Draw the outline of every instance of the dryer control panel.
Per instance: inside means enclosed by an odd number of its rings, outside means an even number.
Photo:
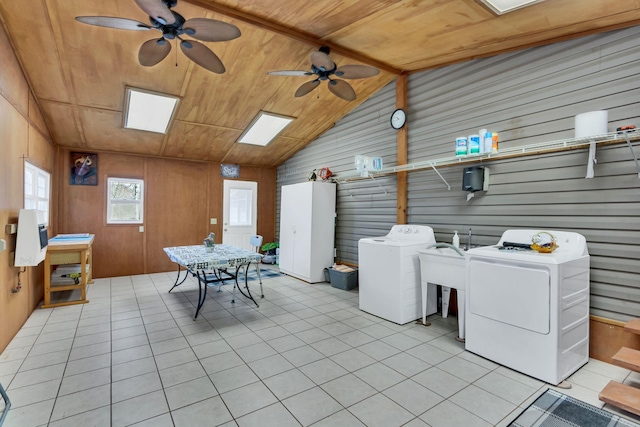
[[[433,229],[431,227],[423,225],[394,225],[387,236],[389,239],[407,241],[422,241],[434,239]]]

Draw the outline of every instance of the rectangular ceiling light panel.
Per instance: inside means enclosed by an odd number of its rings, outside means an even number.
[[[278,115],[261,111],[251,124],[239,138],[238,142],[242,143],[265,146],[274,138],[284,130],[295,118]]]
[[[126,87],[125,102],[124,128],[134,129],[146,131],[166,134],[170,123],[175,113],[179,98],[177,97],[134,88]]]
[[[491,8],[494,12],[500,15],[501,14],[507,13],[520,8],[533,5],[540,2],[544,0],[482,0],[485,4]]]

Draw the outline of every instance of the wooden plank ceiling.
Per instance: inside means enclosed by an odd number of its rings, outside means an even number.
[[[0,17],[21,62],[54,141],[58,145],[84,151],[107,151],[261,166],[280,165],[398,75],[599,32],[640,24],[640,6],[637,0],[549,0],[498,17],[475,0],[180,0],[174,10],[186,18],[205,17],[232,23],[241,29],[241,38],[225,42],[205,43],[222,59],[227,71],[221,75],[209,72],[187,59],[172,41],[172,53],[153,68],[140,66],[137,57],[139,45],[160,35],[155,31],[130,31],[84,25],[73,18],[90,15],[122,17],[148,23],[147,15],[131,0],[29,0],[27,8],[24,0],[0,0]],[[379,76],[350,81],[358,96],[351,103],[335,97],[324,84],[303,98],[294,98],[295,89],[312,78],[269,76],[267,71],[287,69],[310,70],[310,54],[323,44],[332,47],[331,57],[337,65],[364,64],[381,68]],[[122,120],[125,85],[181,96],[180,107],[167,135],[122,129]],[[278,138],[264,148],[235,142],[260,110],[297,118]]]

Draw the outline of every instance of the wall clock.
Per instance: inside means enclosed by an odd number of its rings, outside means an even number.
[[[397,130],[402,128],[405,124],[406,122],[406,112],[402,109],[397,109],[392,113],[390,121],[392,127]]]
[[[221,164],[221,177],[228,178],[239,178],[240,173],[240,169],[239,165],[235,164]]]

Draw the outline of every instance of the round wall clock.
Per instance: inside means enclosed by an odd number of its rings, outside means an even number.
[[[397,109],[392,113],[390,121],[392,127],[397,130],[402,128],[405,124],[406,122],[406,112],[402,109]]]

